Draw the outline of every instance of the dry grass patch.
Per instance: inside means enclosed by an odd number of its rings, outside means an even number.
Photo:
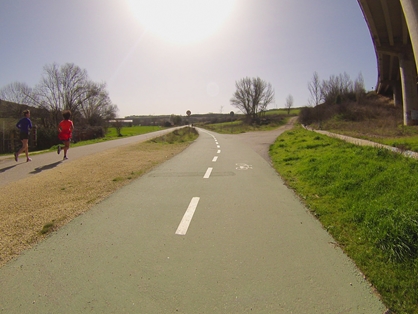
[[[0,190],[0,235],[0,266],[2,266],[25,250],[31,247],[47,236],[51,231],[56,230],[76,217],[83,213],[115,191],[141,175],[185,149],[191,143],[166,144],[146,142],[129,146],[125,146],[82,158],[68,163],[63,163],[58,167],[5,186]]]

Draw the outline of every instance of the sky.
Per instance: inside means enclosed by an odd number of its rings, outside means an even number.
[[[241,112],[229,103],[236,89],[235,83],[245,77],[258,77],[271,84],[275,92],[275,100],[267,109],[283,108],[289,95],[294,99],[294,107],[306,106],[310,97],[308,86],[315,71],[321,80],[327,80],[332,75],[347,73],[353,81],[362,73],[366,90],[374,90],[377,80],[377,61],[369,31],[357,0],[216,0],[166,0],[157,8],[147,7],[143,0],[0,0],[0,88],[14,82],[20,82],[34,88],[41,79],[45,65],[72,63],[87,71],[89,78],[95,82],[105,83],[111,100],[118,108],[118,116],[171,114],[185,115],[188,109],[194,114]],[[150,0],[156,4],[160,0]]]

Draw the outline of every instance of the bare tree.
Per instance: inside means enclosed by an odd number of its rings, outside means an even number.
[[[270,84],[262,80],[259,77],[255,78],[246,77],[236,82],[236,90],[233,96],[230,101],[232,106],[234,106],[242,111],[246,116],[248,121],[252,123],[259,121],[259,113],[265,111],[267,107],[270,103],[274,101],[274,90]]]
[[[323,99],[325,103],[331,104],[340,103],[346,100],[355,100],[355,88],[353,83],[348,74],[344,72],[344,73],[337,76],[331,75],[328,81],[324,80],[321,86],[321,94]]]
[[[364,81],[361,71],[358,76],[354,82],[353,86],[356,97],[357,102],[360,103],[362,99],[366,92],[364,82]]]
[[[345,72],[344,73],[339,75],[339,80],[338,80],[340,85],[339,90],[340,94],[345,95],[346,95],[353,91],[353,83],[349,75]]]
[[[331,76],[330,76],[329,80],[324,80],[322,83],[321,89],[321,93],[325,103],[329,103],[334,104],[337,98],[337,97],[340,93],[340,87],[339,78],[333,75]]]
[[[87,71],[71,63],[67,63],[62,66],[55,64],[45,66],[43,75],[39,84],[35,87],[32,99],[40,107],[49,110],[53,118],[55,124],[57,124],[61,118],[59,113],[64,109],[73,111],[73,119],[84,115],[85,119],[90,119],[91,117],[109,109],[115,109],[111,104],[108,94],[105,89],[105,84],[96,84],[88,79]]]
[[[287,98],[286,99],[285,108],[287,109],[288,113],[289,114],[290,114],[290,110],[293,106],[294,101],[293,96],[289,94]]]
[[[84,119],[86,119],[89,125],[102,125],[104,120],[114,119],[116,117],[117,107],[116,105],[113,105],[107,92],[105,88],[107,84],[103,83],[99,84],[91,82],[88,82],[84,91],[81,95],[81,99],[80,104],[78,109]]]
[[[320,104],[323,100],[321,90],[321,83],[317,72],[315,71],[312,78],[312,81],[308,83],[308,88],[311,96],[309,100],[308,99],[308,104],[311,106],[316,106]]]
[[[118,137],[122,137],[123,136],[121,132],[123,126],[121,121],[120,120],[116,120],[113,122],[113,126],[116,130]]]
[[[32,102],[30,97],[28,96],[32,94],[32,90],[29,86],[24,83],[18,82],[14,82],[7,85],[0,89],[0,99],[20,104],[31,105],[32,105]]]
[[[54,64],[45,66],[43,74],[39,84],[34,89],[34,94],[36,97],[34,101],[38,102],[38,107],[45,108],[52,114],[54,122],[58,123],[60,118],[59,114],[64,108],[73,111],[77,108],[77,104],[80,98],[74,94],[80,93],[87,79],[87,74],[85,70],[84,71],[72,64],[67,64],[61,67],[54,63]]]

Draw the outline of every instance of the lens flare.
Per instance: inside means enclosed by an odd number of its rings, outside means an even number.
[[[128,0],[132,12],[143,26],[150,32],[164,39],[175,43],[184,44],[190,43],[202,40],[217,31],[230,14],[237,0]]]

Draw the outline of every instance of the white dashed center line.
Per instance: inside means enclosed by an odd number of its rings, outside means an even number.
[[[216,162],[218,158],[218,156],[214,156],[213,160],[212,161],[212,162]]]
[[[221,153],[221,150],[218,150],[217,152],[218,154]]]
[[[209,167],[206,172],[203,178],[205,178],[205,179],[210,177],[211,171],[212,173],[213,168]]]
[[[180,235],[185,235],[187,232],[189,226],[193,217],[195,211],[197,207],[200,197],[193,197],[181,221],[175,233],[175,234]]]

